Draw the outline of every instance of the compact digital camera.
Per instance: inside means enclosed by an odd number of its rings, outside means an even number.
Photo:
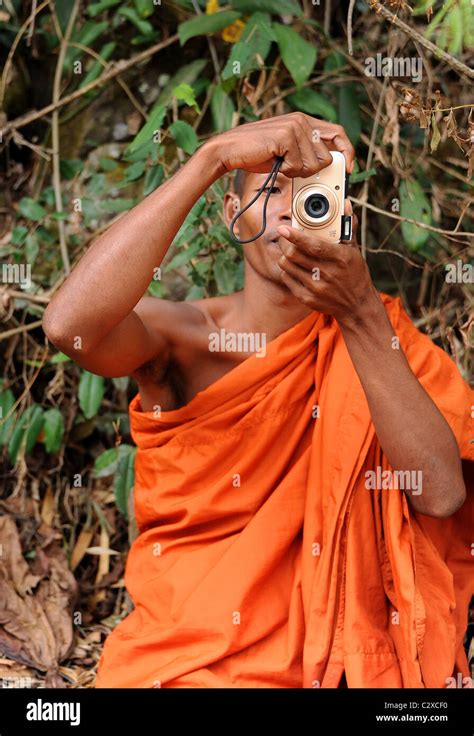
[[[331,242],[338,243],[342,240],[350,240],[352,236],[352,216],[344,214],[344,202],[347,192],[347,181],[344,155],[339,151],[330,151],[333,159],[331,164],[320,171],[307,178],[296,177],[292,178],[292,227]]]

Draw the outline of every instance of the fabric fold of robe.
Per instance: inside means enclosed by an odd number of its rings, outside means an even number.
[[[267,344],[265,358],[255,354],[196,395],[186,406],[172,411],[141,411],[139,393],[130,402],[131,435],[136,444],[134,502],[139,535],[129,550],[124,580],[135,607],[105,640],[95,687],[210,687],[293,688],[338,687],[344,671],[348,687],[450,688],[450,676],[462,680],[470,675],[463,644],[473,583],[471,546],[474,496],[471,468],[474,458],[471,411],[474,395],[449,356],[415,328],[397,298],[379,294],[411,368],[450,425],[463,457],[468,498],[461,510],[444,520],[415,513],[403,489],[368,489],[366,472],[391,470],[376,436],[365,395],[336,321],[321,313],[312,313]]]

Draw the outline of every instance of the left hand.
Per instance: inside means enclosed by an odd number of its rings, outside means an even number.
[[[326,313],[336,318],[342,325],[346,322],[357,322],[365,306],[377,293],[365,261],[362,257],[356,238],[358,222],[357,217],[353,215],[352,240],[334,244],[304,233],[295,228],[286,225],[277,228],[281,237],[279,244],[283,254],[278,263],[281,269],[281,280],[301,302],[316,311]],[[352,214],[351,202],[346,198],[344,209],[345,214]],[[287,229],[290,234],[284,235],[282,228]]]

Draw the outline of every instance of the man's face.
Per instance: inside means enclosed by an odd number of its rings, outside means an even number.
[[[276,228],[281,225],[287,224],[291,225],[291,207],[292,179],[287,177],[283,174],[279,173],[269,196],[266,211],[266,228],[263,234],[257,240],[243,245],[244,256],[248,265],[262,277],[281,284],[280,278],[281,270],[277,260],[283,255],[278,242],[282,239]],[[260,174],[248,173],[245,180],[244,191],[241,199],[232,191],[227,192],[224,199],[224,214],[227,227],[238,211],[247,205],[255,196],[267,177],[268,173]],[[234,232],[240,240],[245,240],[255,235],[262,229],[263,221],[263,205],[270,184],[270,180],[258,199],[237,220],[234,225]]]

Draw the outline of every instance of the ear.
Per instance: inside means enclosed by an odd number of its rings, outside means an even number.
[[[223,210],[224,220],[227,226],[229,227],[232,220],[235,215],[239,210],[241,208],[239,195],[231,190],[225,193],[223,203]],[[234,231],[237,235],[239,231],[238,223],[238,219],[234,227]]]

